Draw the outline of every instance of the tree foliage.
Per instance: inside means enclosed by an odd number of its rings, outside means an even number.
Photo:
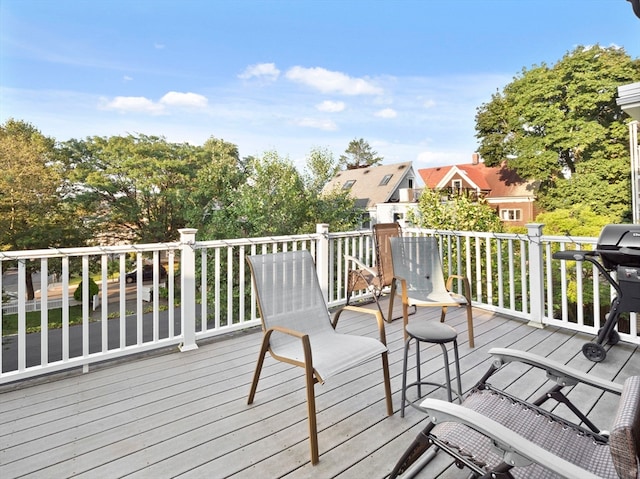
[[[306,168],[303,177],[308,203],[308,216],[306,229],[310,232],[315,230],[315,225],[319,223],[327,223],[333,231],[347,230],[351,229],[357,225],[361,214],[355,207],[355,201],[351,196],[348,190],[337,189],[330,192],[323,192],[323,188],[328,181],[332,179],[339,170],[339,164],[335,161],[332,153],[327,148],[313,148],[307,158]]]
[[[588,206],[582,205],[573,205],[572,207],[564,209],[558,209],[551,212],[541,213],[537,218],[540,222],[545,224],[544,233],[550,235],[565,235],[591,237],[595,237],[599,236],[603,227],[614,222],[614,218],[610,216],[598,213]]]
[[[185,214],[187,225],[198,227],[200,237],[210,239],[220,239],[237,237],[240,233],[234,207],[238,188],[243,184],[246,178],[246,164],[249,160],[241,160],[239,154],[237,146],[211,136],[203,145],[200,166],[195,175],[193,189],[189,197]]]
[[[306,159],[306,167],[303,176],[305,187],[309,193],[319,195],[326,183],[330,181],[340,169],[339,163],[335,160],[331,151],[326,148],[313,147]]]
[[[409,210],[408,219],[419,227],[459,231],[478,231],[501,232],[503,227],[494,209],[483,200],[476,202],[463,195],[455,195],[445,201],[442,200],[441,193],[425,188],[418,202],[418,215]]]
[[[345,151],[345,154],[340,156],[340,164],[348,169],[354,169],[367,167],[376,165],[382,162],[383,158],[378,156],[377,152],[372,150],[371,146],[363,138],[352,140]]]
[[[0,128],[0,250],[23,250],[78,246],[82,245],[89,234],[82,221],[82,213],[68,198],[69,193],[63,169],[56,149],[55,140],[45,136],[32,125],[26,122],[9,119]],[[26,288],[28,300],[35,298],[31,273],[37,269],[37,263],[27,262]]]
[[[129,136],[95,137],[67,142],[64,146],[64,153],[75,189],[75,198],[95,214],[89,219],[93,226],[116,240],[124,239],[150,243],[174,240],[178,238],[178,229],[186,226],[185,213],[188,209],[196,175],[202,158],[198,153],[198,149],[188,144],[176,144],[167,142],[164,138],[144,135]]]
[[[628,135],[625,123],[625,114],[616,103],[617,86],[640,80],[640,60],[632,60],[621,48],[593,46],[576,48],[551,67],[544,64],[525,70],[500,92],[494,94],[490,101],[479,108],[476,117],[476,135],[480,142],[479,152],[488,166],[497,166],[506,159],[509,167],[514,168],[523,178],[540,180],[539,205],[545,209],[566,208],[573,204],[584,203],[597,212],[608,212],[620,220],[629,214],[629,200]]]
[[[64,202],[66,192],[65,179],[56,152],[54,139],[45,136],[29,123],[10,119],[0,127],[0,250],[18,250],[80,245],[83,237],[77,212]]]
[[[242,236],[261,236],[294,234],[300,232],[305,223],[307,206],[303,181],[300,174],[289,159],[281,156],[275,151],[265,152],[262,157],[251,158],[247,165],[247,179],[239,188],[233,206],[234,215],[242,231]]]

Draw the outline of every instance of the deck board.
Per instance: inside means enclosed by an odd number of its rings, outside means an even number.
[[[48,380],[30,380],[0,388],[0,477],[126,477],[145,478],[170,477],[201,478],[307,477],[384,478],[413,438],[426,424],[424,413],[408,406],[404,419],[399,414],[403,351],[402,320],[386,324],[394,414],[387,418],[379,359],[344,372],[316,388],[320,454],[320,464],[310,465],[303,370],[266,358],[254,404],[245,404],[262,336],[259,330],[232,334],[201,345],[197,350],[184,353],[166,352],[95,367],[87,374],[52,375]],[[611,348],[604,363],[593,364],[583,357],[580,348],[588,336],[554,327],[540,329],[481,310],[474,310],[475,349],[469,349],[464,310],[451,310],[446,321],[458,330],[463,390],[471,388],[489,366],[488,348],[499,347],[522,349],[553,358],[603,378],[621,382],[627,376],[640,374],[639,348],[623,342]],[[513,364],[497,373],[491,381],[520,397],[531,398],[539,395],[545,379],[521,364]],[[617,399],[609,395],[597,396],[577,386],[569,397],[590,407],[593,418],[606,425],[611,421]],[[378,332],[370,314],[343,312],[338,331],[375,337]],[[445,380],[440,347],[423,345],[421,352],[423,374],[436,381]],[[438,456],[419,477],[466,478],[466,473],[455,468],[447,457]],[[420,310],[411,320],[437,319],[439,312],[430,308]],[[415,351],[410,351],[410,378],[414,373]],[[440,390],[429,392],[432,397],[445,398]],[[564,415],[563,406],[553,411]]]

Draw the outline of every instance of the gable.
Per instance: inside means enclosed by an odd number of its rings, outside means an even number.
[[[538,183],[531,181],[524,180],[513,170],[507,168],[505,163],[498,167],[488,167],[483,162],[469,164],[421,169],[417,171],[429,189],[440,189],[452,187],[452,181],[458,179],[462,180],[462,187],[487,192],[486,198],[512,198],[516,197],[527,198],[534,198]]]
[[[387,203],[409,178],[416,180],[411,161],[389,165],[372,166],[365,168],[351,169],[339,171],[323,188],[322,193],[326,194],[336,189],[348,189],[352,197],[356,199],[357,207],[371,208],[380,203]]]

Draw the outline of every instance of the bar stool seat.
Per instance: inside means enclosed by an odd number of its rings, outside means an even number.
[[[404,417],[405,404],[408,403],[415,407],[414,402],[406,398],[407,388],[418,387],[418,399],[422,398],[421,385],[429,385],[446,389],[449,402],[452,402],[454,393],[461,402],[462,394],[458,349],[457,344],[457,331],[452,327],[439,321],[421,321],[417,320],[407,324],[405,328],[407,339],[405,343],[402,386],[402,394],[401,417]],[[420,342],[440,345],[443,353],[446,382],[443,384],[422,380],[420,369]],[[416,381],[407,385],[408,353],[412,339],[416,341],[416,370],[417,376]],[[455,373],[456,375],[457,391],[452,391],[450,369],[447,347],[447,343],[453,343]]]

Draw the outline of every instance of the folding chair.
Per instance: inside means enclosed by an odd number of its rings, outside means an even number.
[[[450,455],[458,466],[469,470],[473,478],[519,478],[536,479],[559,478],[582,479],[609,478],[640,479],[640,376],[631,376],[622,385],[600,379],[560,363],[527,352],[494,348],[488,352],[494,357],[491,367],[460,405],[434,399],[425,399],[420,405],[429,416],[429,423],[405,452],[390,475],[393,479],[404,473],[413,478],[439,451]],[[511,362],[519,362],[545,371],[548,378],[557,383],[538,399],[530,403],[491,386],[487,381],[495,372]],[[600,431],[568,397],[564,390],[578,384],[583,384],[595,389],[596,394],[607,392],[620,396],[616,417],[609,433]],[[541,407],[550,398],[567,406],[577,419],[573,422]]]
[[[274,359],[305,368],[311,459],[312,464],[319,462],[314,384],[323,383],[328,378],[377,357],[381,357],[386,397],[387,415],[393,415],[387,350],[383,318],[378,311],[351,306],[347,309],[374,315],[377,320],[380,339],[338,333],[331,321],[329,311],[321,290],[311,254],[306,250],[251,256],[247,258],[251,271],[264,333],[262,344],[248,399],[248,405],[253,402],[265,356],[268,351]]]
[[[353,292],[358,291],[365,290],[371,293],[378,309],[388,323],[392,320],[392,316],[385,317],[379,302],[379,299],[383,292],[383,290],[391,285],[392,276],[391,253],[389,239],[401,236],[401,229],[398,223],[380,223],[373,226],[373,233],[375,256],[375,263],[373,267],[367,266],[362,259],[357,258],[351,255],[345,255],[349,268],[347,278],[346,305],[349,305]]]

